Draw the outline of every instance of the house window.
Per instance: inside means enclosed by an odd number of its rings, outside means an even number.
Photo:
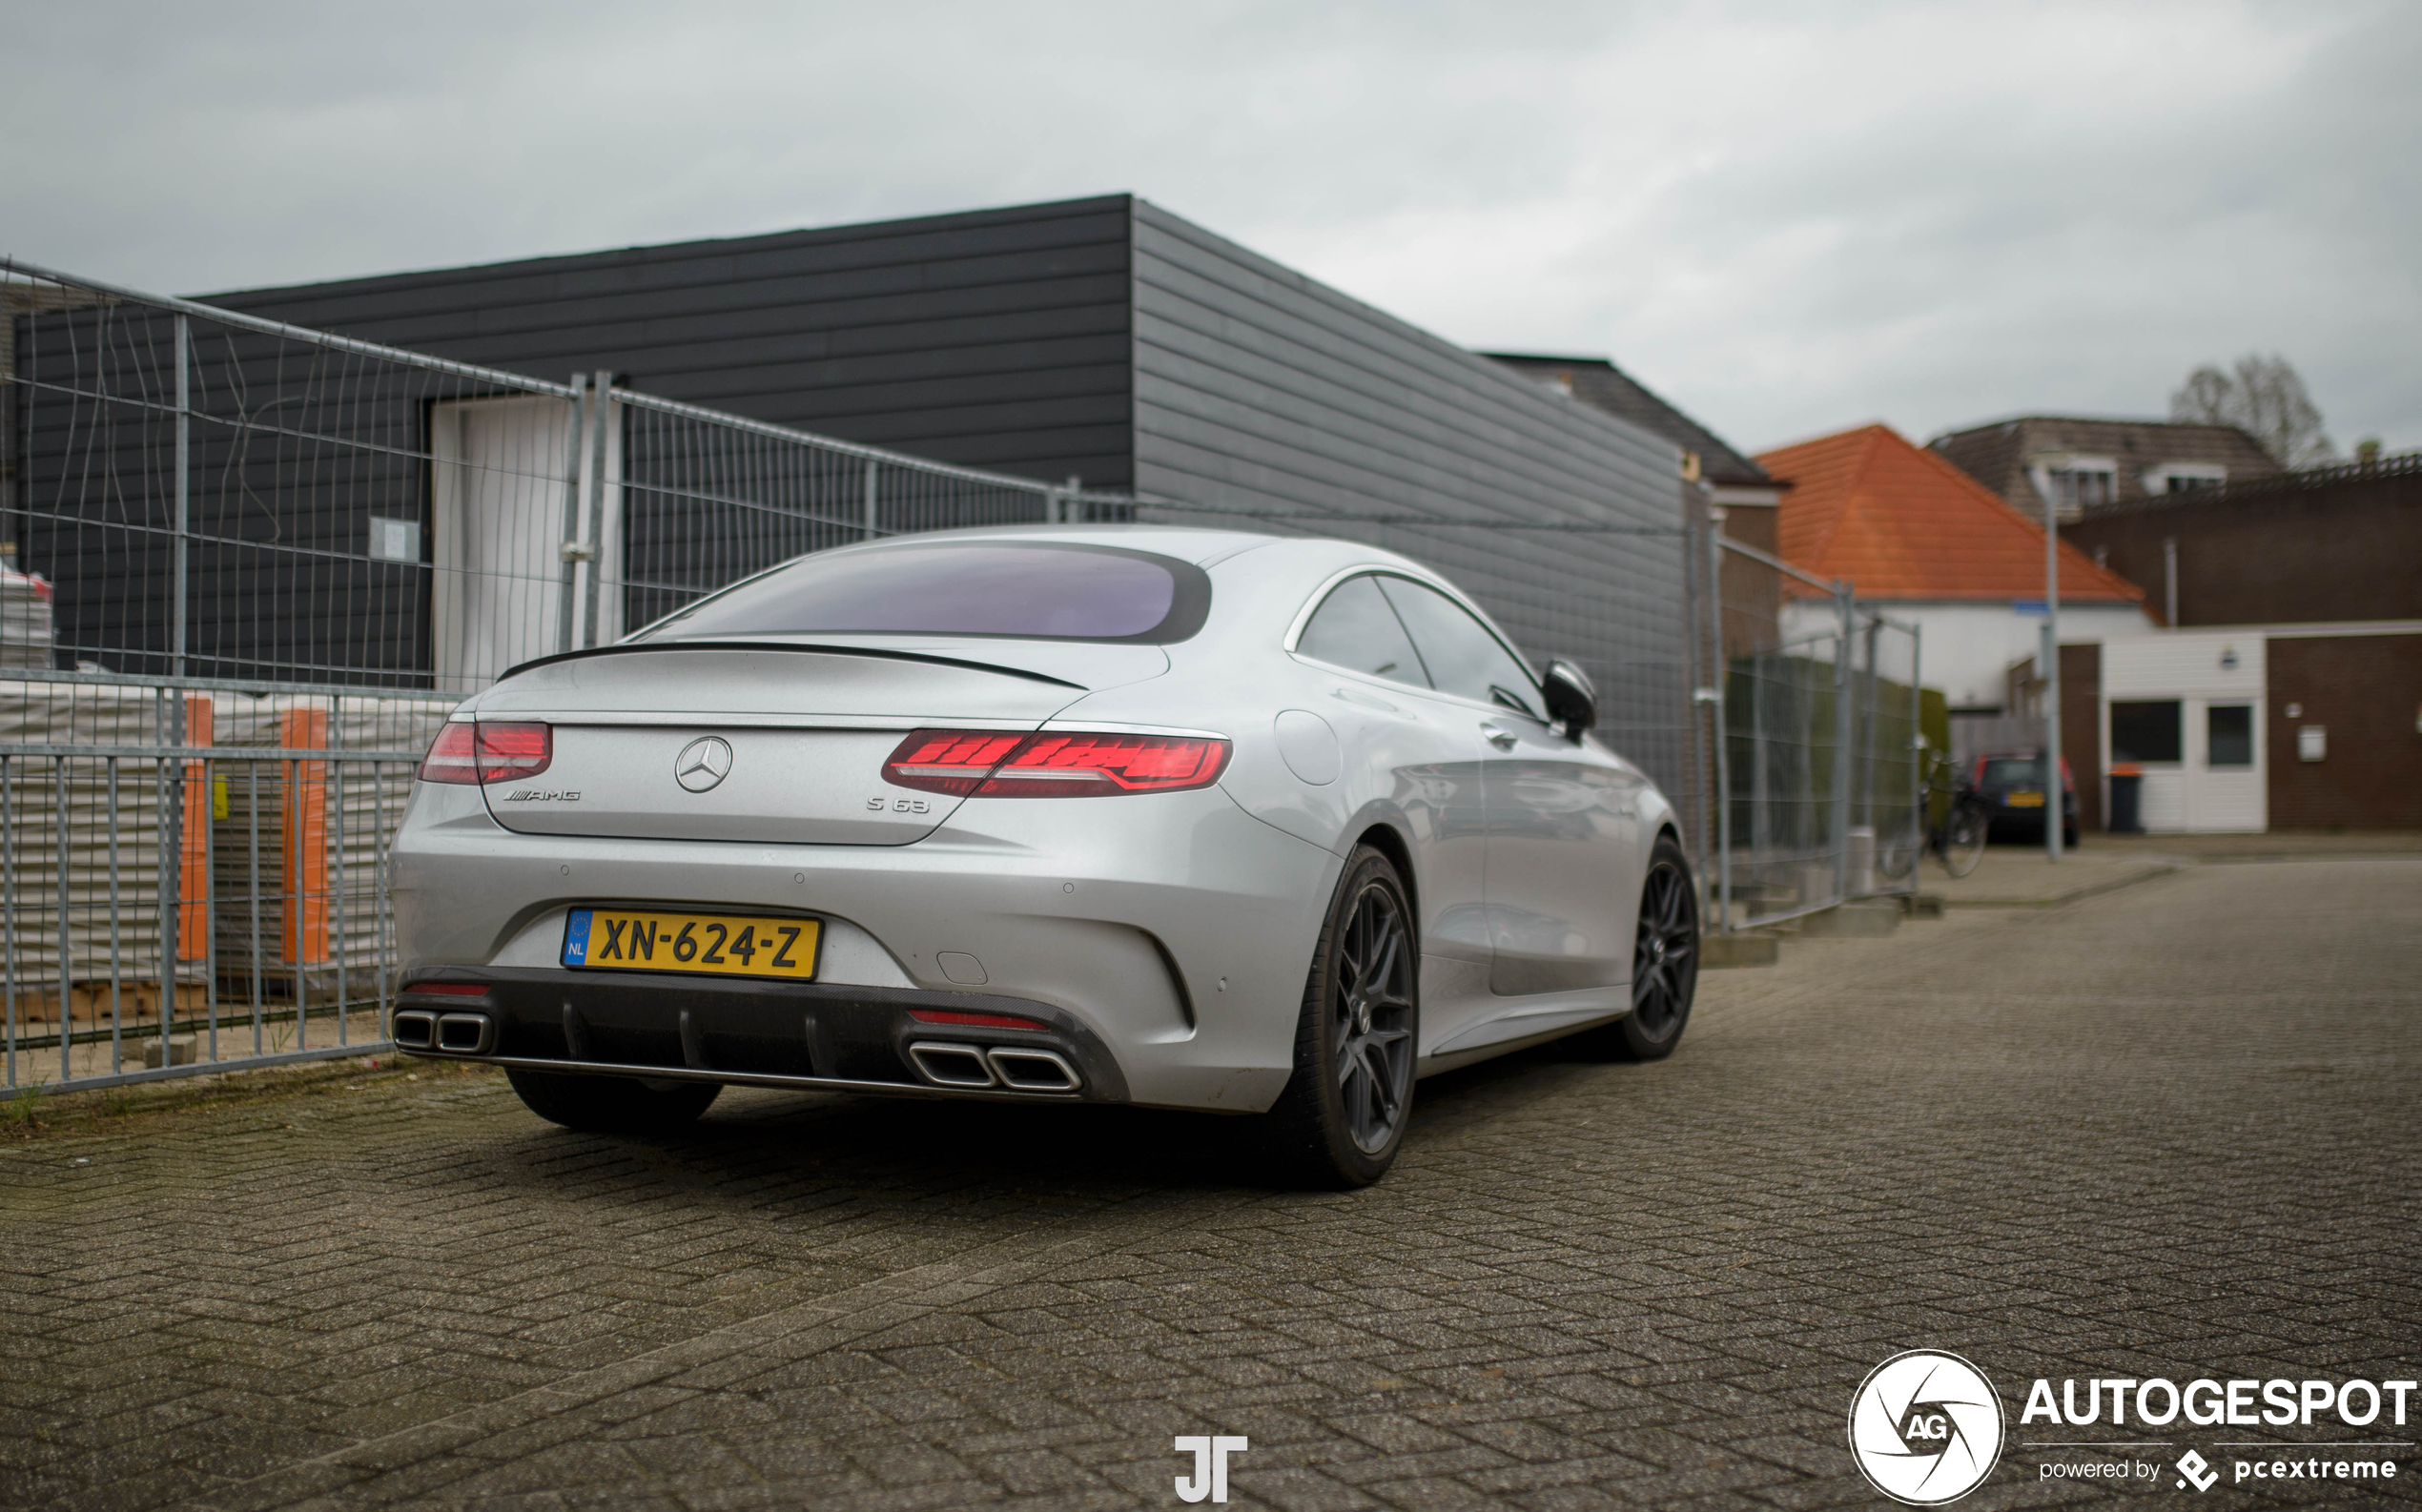
[[[2176,763],[2182,760],[2181,702],[2173,701],[2113,701],[2109,706],[2111,753],[2113,763]]]
[[[2115,498],[2114,474],[2110,470],[2087,468],[2059,468],[2049,472],[2055,505],[2064,512],[2096,508],[2112,502]]]
[[[2146,470],[2142,477],[2145,491],[2150,495],[2180,494],[2201,489],[2224,487],[2227,481],[2227,467],[2220,463],[2166,461]]]
[[[2107,506],[2117,501],[2118,463],[2114,458],[2062,451],[2033,454],[2028,460],[2026,471],[2039,496],[2060,515],[2074,517],[2082,512]]]
[[[2210,705],[2207,709],[2207,766],[2211,767],[2249,767],[2254,765],[2252,713],[2251,705]]]

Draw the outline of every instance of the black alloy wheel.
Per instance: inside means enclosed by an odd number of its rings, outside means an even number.
[[[1331,991],[1330,1031],[1339,1089],[1350,1134],[1359,1150],[1371,1154],[1390,1147],[1406,1108],[1412,1076],[1412,976],[1415,965],[1399,896],[1390,879],[1373,877],[1356,897],[1339,949],[1339,967]]]
[[[1299,1021],[1294,1074],[1264,1120],[1270,1149],[1287,1180],[1332,1189],[1364,1185],[1385,1174],[1402,1141],[1412,1098],[1418,1023],[1418,945],[1406,894],[1393,865],[1378,850],[1361,847],[1350,859],[1315,952]]]
[[[1699,916],[1694,884],[1679,845],[1669,835],[1657,839],[1643,884],[1636,925],[1630,1013],[1580,1038],[1586,1051],[1628,1060],[1654,1060],[1670,1054],[1681,1039],[1693,999],[1698,967]]]

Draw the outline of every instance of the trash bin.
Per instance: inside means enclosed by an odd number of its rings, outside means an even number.
[[[2112,768],[2109,779],[2110,802],[2107,829],[2115,833],[2142,833],[2141,813],[2141,769],[2134,766],[2119,766]]]

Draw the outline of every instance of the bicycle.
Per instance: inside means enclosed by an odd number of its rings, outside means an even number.
[[[1983,801],[1956,770],[1954,763],[1938,753],[1928,752],[1926,777],[1908,821],[1884,847],[1878,862],[1886,876],[1897,879],[1909,875],[1928,849],[1934,850],[1950,876],[1960,879],[1970,874],[1981,860],[1990,826]],[[1928,824],[1939,796],[1948,800],[1940,824]]]

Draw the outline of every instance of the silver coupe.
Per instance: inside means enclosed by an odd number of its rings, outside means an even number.
[[[1239,1114],[1294,1179],[1347,1186],[1377,1179],[1401,1147],[1417,1078],[1570,1033],[1607,1055],[1661,1058],[1682,1036],[1696,979],[1697,905],[1671,805],[1639,769],[1596,742],[1591,683],[1564,661],[1536,671],[1449,582],[1406,558],[1351,542],[1202,529],[1117,526],[985,528],[883,541],[806,556],[726,588],[614,644],[525,664],[459,707],[426,756],[391,859],[404,971],[392,1033],[410,1053],[496,1063],[539,1115],[579,1130],[659,1131],[699,1116],[727,1084],[903,1095],[1126,1103]]]

